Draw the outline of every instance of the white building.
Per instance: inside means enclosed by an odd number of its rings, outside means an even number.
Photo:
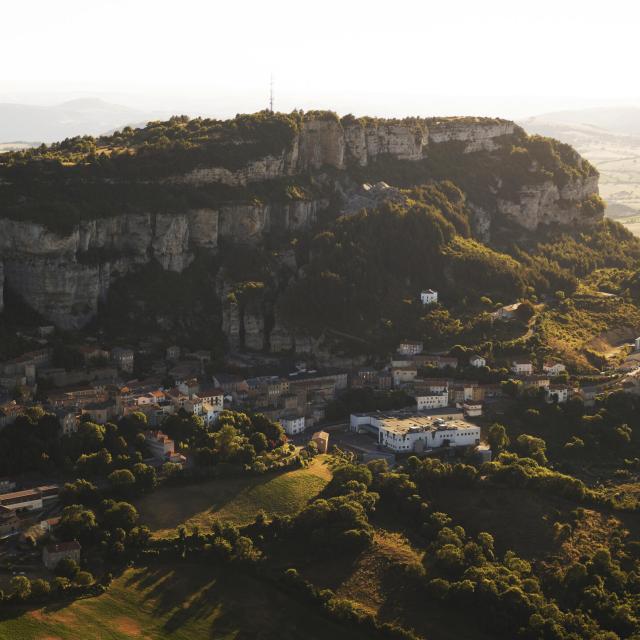
[[[466,417],[477,417],[482,416],[483,408],[481,403],[468,402],[463,404],[463,412]]]
[[[422,353],[423,349],[423,343],[419,341],[403,340],[400,344],[398,348],[398,353],[402,355],[416,355]]]
[[[469,360],[469,364],[474,367],[479,368],[486,366],[486,360],[484,357],[477,355],[473,355]]]
[[[547,389],[545,393],[546,401],[550,403],[556,402],[557,403],[564,403],[568,401],[570,394],[570,387],[563,385],[553,385]]]
[[[420,298],[423,305],[427,305],[434,304],[438,302],[438,292],[431,289],[421,291]]]
[[[550,376],[555,377],[566,371],[566,366],[561,363],[545,362],[543,366],[543,371]]]
[[[516,359],[512,361],[511,371],[518,375],[531,375],[533,372],[533,364],[528,360]]]
[[[415,398],[418,411],[425,411],[434,409],[447,407],[449,400],[449,396],[447,392],[443,393],[424,395],[417,395]]]
[[[406,411],[399,411],[386,413],[376,412],[368,414],[351,414],[350,429],[357,432],[372,431],[377,434],[379,444],[385,446],[393,451],[402,453],[419,452],[444,446],[474,446],[480,444],[480,428],[461,418],[460,414],[447,416],[433,415],[422,415]]]
[[[280,422],[286,434],[290,436],[295,435],[301,433],[305,430],[305,416],[288,416],[280,418]]]

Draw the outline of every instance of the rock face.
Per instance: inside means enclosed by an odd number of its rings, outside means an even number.
[[[396,121],[327,117],[303,120],[296,135],[282,152],[255,158],[234,169],[217,166],[202,166],[162,181],[194,187],[215,184],[242,189],[250,185],[277,180],[291,180],[291,176],[304,175],[313,197],[271,202],[268,196],[225,201],[213,208],[194,209],[175,214],[159,213],[137,213],[83,221],[70,232],[61,236],[39,224],[3,218],[0,208],[0,311],[4,286],[18,292],[31,307],[60,327],[68,329],[84,326],[95,314],[114,280],[153,260],[167,271],[181,272],[191,264],[196,249],[214,252],[222,241],[258,245],[269,232],[312,229],[322,211],[348,215],[366,207],[375,207],[385,200],[406,198],[400,190],[383,182],[363,186],[354,180],[357,171],[383,159],[419,163],[438,145],[453,144],[454,152],[488,154],[514,141],[510,137],[521,132],[514,123],[492,119],[454,118]],[[582,202],[597,192],[597,177],[573,178],[561,188],[550,181],[521,187],[510,197],[498,197],[499,185],[486,185],[496,203],[492,206],[469,204],[476,236],[488,240],[494,219],[502,215],[528,230],[544,223],[591,224]],[[217,290],[222,303],[222,325],[231,347],[307,352],[318,349],[311,337],[292,335],[273,312],[275,295],[256,306],[225,300],[232,288]],[[297,270],[292,253],[287,268]],[[256,192],[272,193],[268,184]],[[380,161],[372,173],[387,165]]]
[[[213,247],[217,242],[217,228],[218,212],[213,210],[195,210],[182,215],[152,214],[124,215],[81,222],[69,235],[57,235],[39,224],[0,219],[0,248],[4,269],[4,283],[20,294],[30,306],[62,328],[67,329],[81,327],[95,315],[99,301],[105,297],[111,283],[116,279],[130,272],[132,268],[154,259],[166,270],[181,272],[193,260],[192,247]]]
[[[538,185],[523,186],[519,191],[515,200],[497,199],[497,211],[527,230],[535,230],[540,224],[552,224],[585,226],[597,222],[603,216],[588,217],[582,209],[582,203],[592,195],[598,193],[598,179],[596,175],[585,178],[576,178],[569,180],[567,184],[560,188],[550,180]]]
[[[512,136],[516,131],[517,125],[510,121],[461,118],[444,118],[430,121],[428,134],[429,144],[438,144],[448,142],[464,142],[464,153],[468,153],[480,151],[492,151],[500,148],[500,139],[504,136]]]

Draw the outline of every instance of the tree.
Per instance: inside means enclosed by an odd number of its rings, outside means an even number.
[[[13,589],[16,597],[20,600],[25,600],[29,598],[31,594],[31,583],[29,579],[25,576],[16,576],[11,579],[11,586]]]
[[[89,542],[93,540],[97,531],[97,523],[95,515],[93,511],[76,504],[65,507],[62,513],[60,521],[57,530],[59,536],[65,540],[72,540],[77,539],[84,542]]]
[[[496,454],[509,446],[510,440],[504,426],[498,423],[494,423],[490,428],[488,434],[488,440],[491,450]]]
[[[87,587],[91,585],[94,581],[93,575],[87,571],[79,571],[76,576],[74,582],[82,587]]]
[[[540,438],[526,434],[521,434],[516,441],[516,449],[519,454],[524,457],[528,457],[536,460],[539,464],[543,465],[547,463],[546,452],[546,444],[544,440]]]
[[[108,530],[113,531],[118,528],[128,532],[134,527],[138,519],[138,513],[134,506],[126,502],[121,502],[105,501],[107,504],[103,516],[103,523]]]
[[[136,483],[136,478],[132,472],[127,469],[118,469],[109,474],[108,479],[110,485],[114,491],[123,495],[129,494]]]
[[[144,463],[138,463],[133,466],[133,474],[135,477],[136,487],[142,491],[151,491],[155,486],[157,481],[155,469],[149,465]]]
[[[51,587],[48,581],[41,579],[36,579],[31,582],[31,594],[32,598],[37,599],[46,599],[49,595],[51,591]]]
[[[64,579],[69,580],[74,580],[80,569],[78,565],[72,558],[62,558],[57,564],[54,571],[56,575]],[[63,585],[68,583],[58,583]]]

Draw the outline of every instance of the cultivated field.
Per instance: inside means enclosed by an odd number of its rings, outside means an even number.
[[[69,604],[22,611],[1,611],[0,616],[0,640],[205,640],[247,640],[260,637],[266,640],[303,638],[319,640],[330,638],[334,640],[358,637],[351,632],[347,634],[303,604],[290,601],[286,595],[251,578],[232,571],[224,572],[216,568],[182,565],[178,568],[161,567],[129,569],[113,583],[106,593],[97,597],[82,599]]]
[[[173,532],[178,525],[185,524],[189,527],[197,526],[204,531],[208,530],[212,522],[216,519],[242,525],[252,522],[259,511],[263,510],[268,516],[294,514],[321,491],[331,478],[331,473],[326,456],[317,456],[307,468],[290,471],[277,475],[256,476],[235,478],[222,478],[195,485],[165,488],[156,491],[136,502],[141,522],[149,526],[156,535],[165,535]]]

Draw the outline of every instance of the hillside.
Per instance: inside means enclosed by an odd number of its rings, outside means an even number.
[[[543,114],[526,119],[519,123],[528,133],[552,137],[571,145],[599,169],[600,175],[600,193],[608,205],[607,216],[619,219],[637,234],[638,227],[634,218],[640,211],[640,176],[637,165],[640,154],[640,109],[632,107],[619,107],[565,111]]]
[[[404,334],[434,335],[435,325],[453,327],[451,337],[481,336],[481,298],[496,303],[576,289],[580,266],[548,255],[560,231],[580,246],[590,242],[604,248],[619,231],[601,223],[604,208],[598,196],[598,172],[565,143],[526,134],[513,122],[486,118],[441,118],[381,120],[316,112],[283,114],[264,112],[224,121],[178,118],[97,138],[72,138],[50,146],[0,155],[0,273],[10,301],[16,294],[45,319],[69,330],[95,324],[119,337],[130,331],[167,332],[200,344],[225,343],[232,349],[310,353],[327,360],[385,351]],[[421,288],[435,285],[442,293],[445,308],[427,319],[415,301]],[[619,266],[627,254],[608,251],[600,266]],[[638,248],[625,239],[630,258]]]

